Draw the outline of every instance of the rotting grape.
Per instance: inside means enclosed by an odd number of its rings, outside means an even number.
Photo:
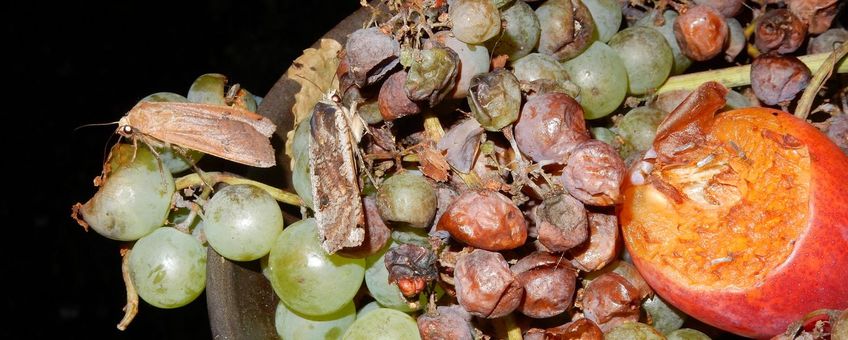
[[[90,200],[78,207],[84,221],[99,234],[111,239],[125,241],[137,240],[165,224],[175,190],[173,177],[146,147],[123,144],[116,144],[110,153],[109,164],[111,172],[101,179],[100,188]]]
[[[583,118],[584,113],[579,104],[571,97],[565,94],[553,92],[533,96],[529,98],[522,108],[520,118],[514,127],[515,140],[520,151],[535,161],[546,161],[563,162],[568,155],[581,143],[589,139],[589,135]]]
[[[452,31],[455,37],[461,41],[470,44],[480,44],[494,37],[500,32],[501,26],[500,13],[494,3],[490,0],[456,0],[450,7],[449,12],[451,20],[453,23]]]
[[[521,102],[521,91],[518,79],[512,73],[505,69],[498,69],[492,72],[479,74],[472,78],[469,90],[468,102],[474,116],[483,128],[489,131],[498,131],[514,122],[518,118]]]

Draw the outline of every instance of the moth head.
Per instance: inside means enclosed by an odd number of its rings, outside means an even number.
[[[135,131],[131,125],[130,125],[128,120],[127,117],[122,117],[118,122],[118,127],[116,132],[120,135],[125,136],[123,137],[128,137],[132,136]]]

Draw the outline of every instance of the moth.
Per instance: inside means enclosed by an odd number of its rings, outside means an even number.
[[[151,145],[176,145],[183,148],[195,150],[242,164],[258,167],[270,167],[276,165],[274,151],[269,139],[276,129],[276,125],[266,118],[250,111],[237,107],[209,104],[173,102],[140,102],[118,121],[117,134],[134,140],[139,139]]]
[[[360,193],[358,166],[358,143],[366,130],[366,125],[355,112],[355,106],[349,109],[341,105],[339,97],[331,92],[315,105],[309,122],[311,140],[309,148],[309,164],[316,221],[322,241],[322,247],[331,254],[345,247],[354,247],[363,243],[365,218]]]

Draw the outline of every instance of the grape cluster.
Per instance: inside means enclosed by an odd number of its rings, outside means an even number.
[[[303,219],[284,228],[279,190],[225,174],[194,173],[176,179],[172,176],[194,168],[201,153],[160,146],[151,150],[126,144],[116,145],[99,181],[100,189],[90,201],[76,208],[83,224],[112,239],[136,242],[127,258],[130,282],[143,300],[162,309],[183,306],[205,289],[205,244],[232,261],[262,260],[263,270],[279,299],[276,314],[277,334],[284,339],[439,339],[516,338],[707,339],[721,332],[703,325],[688,329],[687,316],[655,295],[622,251],[616,212],[627,167],[651,151],[657,129],[695,86],[664,90],[669,79],[690,69],[750,62],[749,87],[727,92],[727,107],[790,106],[813,79],[811,69],[797,57],[805,44],[808,53],[829,53],[848,39],[848,32],[831,24],[840,7],[837,1],[789,0],[765,1],[721,0],[667,1],[579,0],[451,0],[373,1],[371,22],[350,34],[337,60],[338,94],[324,103],[366,125],[349,154],[356,177],[362,202],[341,202],[362,207],[357,224],[365,240],[330,254],[322,244],[327,227],[313,217],[326,198],[317,193],[310,166],[318,151],[312,140],[352,137],[318,135],[308,116],[291,129],[292,186],[299,198],[290,202],[302,206]],[[154,94],[143,100],[201,102],[255,109],[260,99],[241,89],[226,91],[226,77],[211,74],[198,77],[186,97],[168,93]],[[829,116],[819,124],[843,150],[848,150],[846,108],[827,103],[816,110]],[[844,88],[832,97],[846,103]]]

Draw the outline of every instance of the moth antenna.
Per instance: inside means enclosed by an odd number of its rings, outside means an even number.
[[[123,140],[123,136],[114,133],[109,135],[105,144],[104,143],[103,155],[102,160],[103,168],[101,174],[101,178],[105,180],[107,176],[106,165],[111,159],[111,153],[109,150],[112,139],[116,136],[118,137],[117,141],[115,145],[119,144]]]
[[[73,133],[82,128],[100,126],[106,126],[110,125],[117,124],[120,122],[118,121],[112,121],[114,122],[94,123],[84,124],[76,127],[73,129]]]

